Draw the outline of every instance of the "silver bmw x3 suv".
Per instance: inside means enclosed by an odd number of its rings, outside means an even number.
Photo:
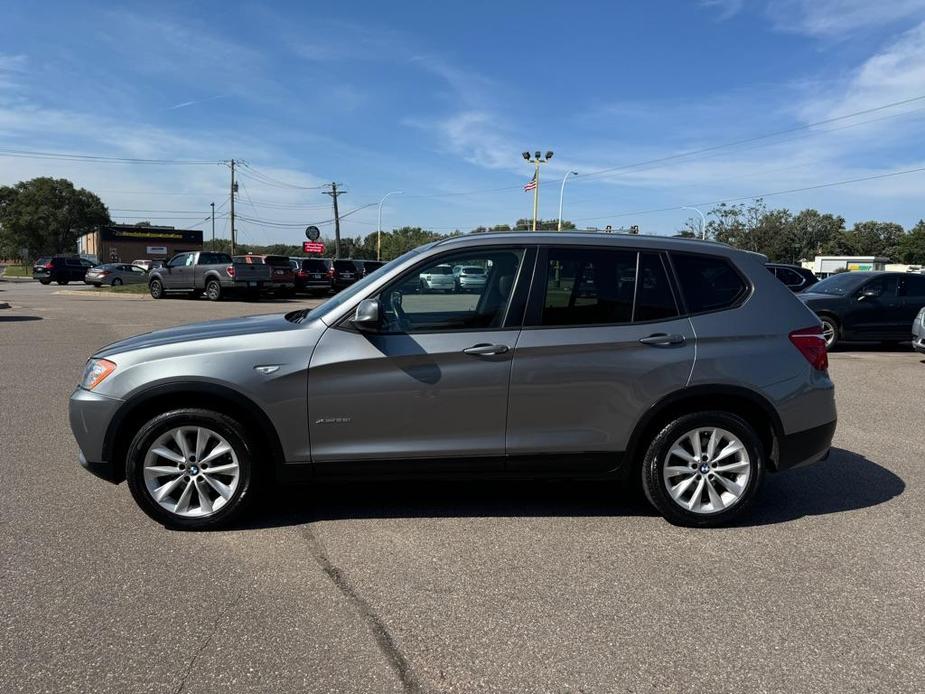
[[[443,476],[615,478],[641,484],[649,501],[669,522],[708,527],[728,522],[751,504],[764,475],[826,458],[836,424],[835,398],[819,321],[786,287],[767,272],[764,257],[712,243],[670,238],[586,233],[505,233],[448,238],[410,251],[314,309],[181,326],[144,334],[101,348],[90,360],[70,402],[70,420],[84,467],[115,483],[124,480],[146,514],[170,527],[197,529],[225,525],[244,511],[262,479],[301,480],[368,475],[383,477]],[[484,267],[487,281],[476,291],[435,294],[421,290],[421,278],[438,267]]]

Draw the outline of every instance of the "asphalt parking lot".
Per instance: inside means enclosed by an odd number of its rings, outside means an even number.
[[[89,353],[105,343],[147,330],[216,317],[289,310],[313,303],[304,300],[214,303],[184,299],[155,301],[143,296],[99,297],[91,292],[62,293],[35,283],[0,282],[0,350],[0,692],[422,691],[581,692],[848,692],[925,691],[925,425],[925,362],[908,348],[848,347],[830,356],[840,418],[833,454],[826,463],[768,478],[753,510],[733,529],[693,530],[669,526],[634,495],[609,485],[581,483],[359,484],[283,489],[243,527],[224,532],[195,534],[166,531],[137,510],[124,485],[111,486],[80,469],[65,406]]]

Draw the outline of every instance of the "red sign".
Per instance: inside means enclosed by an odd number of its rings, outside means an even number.
[[[315,253],[322,254],[325,249],[324,243],[318,242],[306,241],[302,243],[303,252],[308,253]]]

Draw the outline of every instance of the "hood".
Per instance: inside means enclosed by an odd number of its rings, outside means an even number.
[[[795,295],[796,297],[805,303],[823,301],[835,301],[846,298],[843,295],[837,295],[812,292],[811,287]]]
[[[104,357],[141,349],[185,342],[244,335],[298,329],[298,325],[287,320],[283,314],[251,316],[189,324],[146,333],[112,343],[98,350],[93,357]]]

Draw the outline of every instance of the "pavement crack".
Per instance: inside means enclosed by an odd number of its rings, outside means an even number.
[[[181,694],[185,688],[188,680],[192,672],[194,664],[206,648],[209,647],[218,630],[223,617],[226,614],[232,613],[234,609],[241,599],[239,594],[231,603],[225,611],[219,613],[214,621],[206,638],[190,659],[181,677],[173,694]]]
[[[313,557],[321,568],[334,584],[351,603],[367,624],[373,635],[380,650],[398,676],[405,691],[414,694],[425,691],[415,675],[407,658],[403,655],[382,619],[350,583],[342,571],[330,561],[323,543],[308,525],[303,531]]]

